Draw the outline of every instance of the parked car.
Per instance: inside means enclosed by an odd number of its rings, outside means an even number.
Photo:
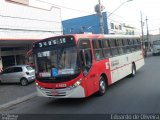
[[[28,83],[35,80],[35,70],[31,67],[28,65],[15,65],[17,66],[12,66],[7,68],[2,72],[0,74],[0,82],[3,83],[19,83],[23,86],[27,85]]]

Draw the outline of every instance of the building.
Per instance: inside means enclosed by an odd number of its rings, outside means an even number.
[[[97,14],[93,14],[91,15],[85,16],[71,19],[62,21],[63,27],[63,33],[66,34],[70,34],[81,33],[90,32],[95,34],[99,34],[100,32],[100,23],[99,16]],[[104,33],[107,34],[108,34],[107,17],[107,15],[105,11],[102,15],[103,15],[104,27]]]
[[[109,16],[108,19],[108,32],[109,30],[108,34],[125,34],[124,27],[124,21],[121,20],[123,19],[119,16],[114,14],[110,15],[112,16],[108,15]]]
[[[22,64],[26,64],[32,62],[32,58],[26,56],[27,51],[31,50],[32,44],[33,42],[41,39],[57,35],[62,34],[61,12],[60,8],[55,7],[51,6],[48,6],[47,9],[42,7],[38,7],[30,4],[29,0],[0,0],[0,6],[1,4],[0,11],[0,21],[1,19],[0,26],[0,69],[5,68],[12,65]]]
[[[63,26],[63,30],[64,34],[68,34],[83,33],[87,32],[95,34],[99,34],[101,33],[100,26],[100,18],[97,14],[94,14],[86,16],[70,19],[62,21]],[[113,14],[111,16],[107,17],[107,12],[103,12],[102,14],[104,23],[104,34],[135,34],[135,28],[125,24],[124,20],[120,16]]]

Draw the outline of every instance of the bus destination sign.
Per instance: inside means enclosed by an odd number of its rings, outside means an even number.
[[[73,44],[74,42],[74,41],[73,37],[62,37],[60,38],[50,38],[43,41],[39,42],[36,44],[35,45],[36,48],[40,48],[52,46],[64,44],[70,43]]]

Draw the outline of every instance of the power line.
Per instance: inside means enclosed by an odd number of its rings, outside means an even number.
[[[21,19],[25,20],[23,19],[28,20],[40,21],[47,22],[53,22],[60,23],[62,22],[55,21],[51,21],[38,19],[28,18],[19,17],[13,16],[0,15],[2,17],[12,18],[17,19]]]
[[[67,9],[80,12],[87,13],[91,13],[89,12],[85,11],[72,8],[64,6],[58,5],[48,2],[41,0],[35,0],[41,2],[52,5],[58,7]]]
[[[52,33],[59,32],[63,32],[61,31],[53,31],[41,30],[37,30],[25,29],[19,29],[7,28],[0,28],[0,30],[6,30],[19,31],[30,31],[34,32],[32,31],[39,32],[48,32]]]

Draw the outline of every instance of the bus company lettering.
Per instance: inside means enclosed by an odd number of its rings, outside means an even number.
[[[113,67],[119,65],[119,60],[113,60],[115,61],[111,61],[111,66]]]

